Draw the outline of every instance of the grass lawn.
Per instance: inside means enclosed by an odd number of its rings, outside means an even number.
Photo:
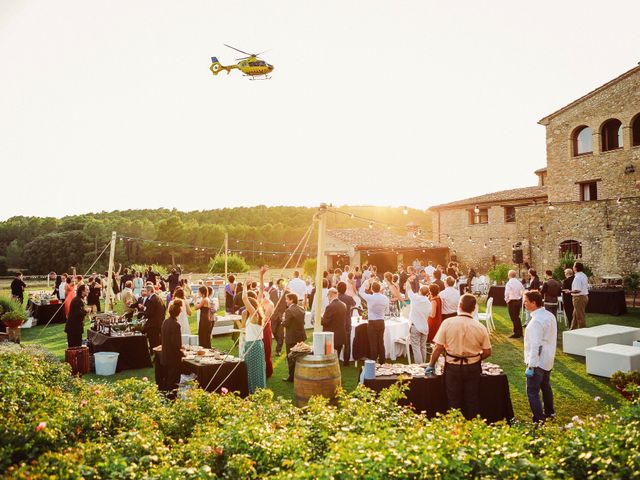
[[[602,411],[604,405],[616,406],[623,400],[606,378],[594,377],[586,373],[584,357],[562,354],[560,333],[555,365],[552,376],[552,384],[555,396],[555,407],[559,420],[565,422],[575,415],[594,415]],[[523,339],[509,339],[512,330],[506,307],[494,307],[494,319],[497,330],[492,336],[493,355],[487,360],[501,366],[509,378],[510,388],[516,418],[523,421],[530,421],[530,412],[526,395],[523,356]],[[46,326],[22,330],[22,343],[27,344],[35,344],[44,346],[63,360],[66,347],[66,337],[63,324]],[[273,359],[274,373],[266,385],[277,395],[293,400],[293,384],[281,381],[288,375],[285,354]],[[627,315],[619,317],[597,314],[588,314],[587,320],[588,327],[608,323],[631,326],[640,326],[640,309],[631,309]],[[148,377],[151,381],[154,377],[152,368],[120,372],[112,377],[99,377],[95,375],[86,375],[84,379],[101,382],[111,382],[130,377]],[[344,388],[348,390],[354,389],[357,383],[358,370],[352,366],[342,368],[342,383]],[[230,335],[213,337],[212,345],[226,352],[234,344]],[[192,331],[195,331],[195,315],[191,316]],[[237,355],[237,346],[231,353]],[[595,397],[600,397],[601,401],[594,401]]]

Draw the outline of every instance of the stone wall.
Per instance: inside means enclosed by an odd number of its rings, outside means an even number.
[[[615,200],[560,204],[551,209],[543,205],[518,208],[517,235],[523,239],[525,254],[530,258],[530,262],[539,272],[548,269],[553,269],[559,262],[561,241],[574,240],[581,243],[583,261],[592,268],[595,278],[613,274],[624,274],[634,271],[640,271],[640,198],[622,200],[619,205]]]
[[[632,147],[631,123],[640,112],[640,69],[628,76],[548,119],[543,119],[540,123],[546,126],[547,156],[547,187],[550,202],[571,201],[580,200],[579,186],[576,182],[601,179],[598,183],[598,199],[604,199],[640,195],[634,183],[640,179],[640,146]],[[605,121],[614,118],[621,120],[623,128],[623,149],[601,152],[601,142],[600,128]],[[574,156],[572,136],[575,130],[584,124],[593,130],[593,153]],[[635,173],[625,173],[625,168],[629,165],[634,165]]]
[[[512,245],[522,239],[518,237],[517,230],[518,213],[516,213],[516,223],[505,223],[503,206],[496,205],[489,207],[489,224],[469,225],[469,211],[475,207],[472,205],[455,209],[445,209],[434,212],[432,220],[433,228],[433,241],[438,244],[449,246],[451,255],[455,254],[464,272],[473,267],[478,274],[483,274],[493,267],[495,263],[512,263]]]

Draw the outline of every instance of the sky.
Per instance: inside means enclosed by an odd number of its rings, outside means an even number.
[[[16,215],[56,216],[102,211],[162,207],[188,211],[252,205],[363,205],[408,206],[425,210],[428,206],[499,190],[536,185],[535,169],[545,166],[545,130],[536,121],[638,64],[640,1],[543,0],[536,2],[493,1],[371,0],[170,1],[162,0],[1,0],[0,5],[0,158],[3,176],[0,221]],[[250,81],[237,70],[214,77],[209,70],[211,55],[227,66],[240,56],[223,43],[251,52],[269,50],[261,57],[276,67],[269,81]]]

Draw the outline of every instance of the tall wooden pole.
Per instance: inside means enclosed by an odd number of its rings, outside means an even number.
[[[111,241],[109,263],[108,270],[108,274],[106,286],[105,312],[110,311],[110,309],[112,298],[112,281],[114,266],[114,262],[116,242],[116,233],[117,232],[113,231]]]
[[[224,257],[224,273],[225,283],[227,283],[228,279],[228,251],[229,253],[228,246],[228,234],[229,233],[225,232],[224,243],[225,256]]]
[[[321,321],[322,313],[322,296],[323,274],[325,267],[325,253],[324,255],[325,243],[326,218],[327,204],[322,203],[317,214],[318,226],[317,266],[316,273],[316,279],[315,284],[316,288],[314,300],[314,317],[315,321],[313,330],[318,332],[322,331]]]

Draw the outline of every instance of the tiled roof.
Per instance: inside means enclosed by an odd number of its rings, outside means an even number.
[[[640,72],[640,66],[636,66],[626,72],[584,95],[565,106],[539,120],[538,123],[544,125],[553,117],[562,112],[572,107],[578,103],[599,92],[618,82],[623,79],[636,73],[636,72]]]
[[[413,248],[447,248],[434,244],[433,242],[418,238],[413,238],[410,236],[403,236],[386,230],[363,228],[361,229],[355,228],[353,229],[336,229],[327,231],[328,235],[338,239],[352,246],[357,250],[367,249],[382,248],[410,249]]]
[[[491,203],[492,204],[506,201],[540,199],[545,201],[547,197],[547,190],[545,186],[534,186],[501,191],[478,196],[430,207],[429,210],[435,210],[443,208],[448,208],[460,206]]]

